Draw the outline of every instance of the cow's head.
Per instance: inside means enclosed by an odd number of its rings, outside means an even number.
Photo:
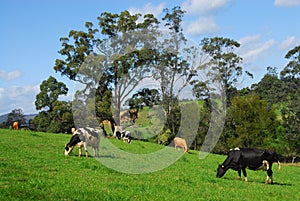
[[[74,147],[69,147],[68,144],[66,144],[65,149],[65,156],[70,156],[68,155],[72,152],[73,148]]]
[[[217,176],[217,178],[221,178],[226,172],[227,170],[224,165],[218,165],[217,172],[216,178]]]

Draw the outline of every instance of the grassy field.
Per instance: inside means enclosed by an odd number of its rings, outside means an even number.
[[[300,167],[287,165],[283,165],[281,173],[277,169],[277,164],[273,168],[275,185],[264,185],[266,173],[261,171],[256,172],[248,170],[249,183],[236,180],[236,172],[230,171],[221,179],[215,178],[217,163],[222,163],[225,157],[211,154],[203,160],[199,160],[199,152],[193,151],[184,155],[172,165],[162,170],[146,174],[127,174],[118,172],[107,167],[94,158],[77,157],[78,152],[76,148],[69,157],[64,157],[64,145],[70,140],[70,135],[60,134],[51,134],[26,131],[0,130],[0,145],[1,149],[0,162],[0,200],[118,200],[242,200],[300,200]],[[137,141],[127,144],[110,138],[111,143],[123,150],[134,153],[147,153],[161,149],[161,146],[151,143]]]

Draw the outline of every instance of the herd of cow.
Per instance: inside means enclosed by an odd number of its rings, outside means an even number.
[[[265,150],[253,148],[236,148],[229,151],[226,159],[222,164],[218,165],[216,177],[220,178],[230,169],[234,170],[238,172],[238,178],[241,179],[241,173],[242,171],[246,181],[248,181],[246,170],[246,168],[253,170],[263,170],[267,172],[267,178],[264,183],[273,183],[273,178],[272,163],[278,163],[278,168],[280,171],[280,163],[278,158],[275,152],[271,150]],[[73,129],[72,132],[73,134],[70,140],[65,146],[65,155],[69,156],[74,147],[79,147],[79,158],[82,153],[82,146],[85,150],[86,157],[88,157],[88,153],[87,146],[93,147],[94,157],[99,157],[99,147],[101,131],[93,128],[80,128],[78,129]],[[114,133],[114,137],[118,139],[123,139],[124,142],[131,143],[132,138],[130,132],[125,130],[116,129]],[[174,137],[174,143],[175,149],[179,147],[183,148],[185,153],[188,153],[188,147],[186,142],[184,138]]]
[[[278,158],[275,152],[271,150],[264,150],[252,148],[236,148],[229,151],[227,157],[223,163],[218,166],[217,171],[217,177],[220,178],[230,169],[234,170],[238,172],[238,178],[241,179],[241,173],[242,171],[246,181],[248,181],[246,170],[246,168],[253,170],[263,170],[267,172],[267,178],[265,183],[273,183],[273,178],[272,163],[278,163],[278,168],[280,171],[280,163]],[[80,128],[78,129],[72,128],[71,132],[73,134],[70,140],[65,146],[65,155],[69,156],[75,146],[79,148],[79,158],[82,154],[82,147],[84,147],[86,157],[88,157],[88,151],[87,147],[91,146],[93,150],[93,156],[98,158],[99,154],[99,148],[101,131],[97,129],[86,127],[88,128]],[[122,130],[121,127],[116,127],[114,135],[118,140],[123,139],[124,142],[131,143],[132,138],[130,132],[125,130]],[[174,143],[175,149],[179,147],[183,148],[185,153],[188,153],[188,147],[185,139],[177,137],[174,137]],[[18,122],[14,122],[12,126],[16,131],[18,128]]]

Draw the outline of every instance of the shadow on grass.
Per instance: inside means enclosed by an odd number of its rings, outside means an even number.
[[[289,183],[284,183],[276,182],[271,183],[273,184],[269,184],[267,185],[272,185],[285,186],[293,186],[293,184]],[[266,184],[264,182],[261,183]]]
[[[106,155],[96,156],[88,155],[88,158],[97,158],[95,159],[106,158],[118,158],[118,157],[111,155]],[[85,155],[82,155],[79,157],[79,154],[75,154],[71,156],[67,156],[70,157],[74,157],[83,158],[87,158]]]
[[[293,184],[289,183],[273,182],[272,184],[268,183],[270,184],[265,184],[265,181],[261,181],[251,180],[247,182],[246,182],[243,180],[238,179],[234,179],[226,177],[222,178],[220,178],[218,179],[223,179],[229,181],[235,181],[247,183],[254,183],[267,185],[271,185],[284,186],[293,186]]]

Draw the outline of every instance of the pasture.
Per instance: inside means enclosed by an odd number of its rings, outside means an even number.
[[[217,163],[223,162],[225,156],[211,154],[203,160],[199,160],[199,152],[193,151],[184,155],[172,165],[162,170],[145,174],[127,174],[118,172],[103,165],[94,158],[77,157],[79,150],[75,147],[69,158],[64,156],[64,146],[70,139],[71,135],[42,133],[30,131],[10,130],[0,129],[0,200],[265,200],[300,200],[300,167],[282,164],[282,170],[278,173],[278,167],[275,163],[273,167],[275,185],[264,185],[266,173],[262,171],[248,171],[249,182],[240,181],[236,179],[237,175],[235,171],[229,170],[223,178],[217,180],[216,175]],[[134,153],[145,153],[154,151],[163,148],[158,144],[136,141],[129,144],[113,139],[109,140],[119,148]]]

